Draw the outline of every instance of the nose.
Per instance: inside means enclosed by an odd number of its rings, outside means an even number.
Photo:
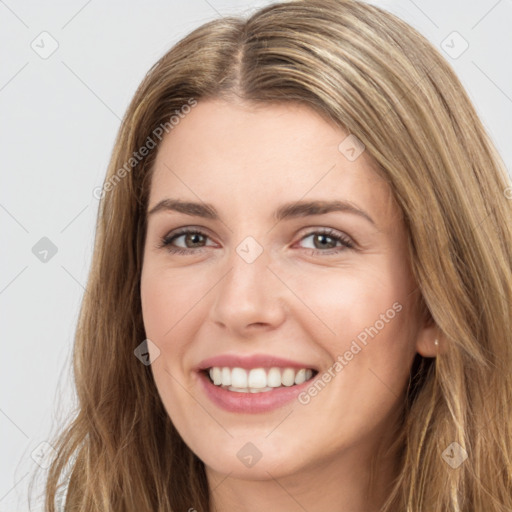
[[[215,299],[211,309],[211,319],[218,325],[230,332],[237,337],[246,337],[263,330],[272,330],[279,327],[284,321],[286,314],[285,300],[287,291],[285,286],[268,267],[271,262],[268,253],[264,250],[253,262],[244,258],[242,253],[233,250],[228,262],[224,276],[212,291],[215,295]]]

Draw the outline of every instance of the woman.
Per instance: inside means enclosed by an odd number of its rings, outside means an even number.
[[[313,1],[272,4],[246,19],[226,18],[207,23],[179,42],[150,71],[138,89],[121,126],[104,186],[97,193],[101,200],[93,262],[76,336],[74,367],[79,403],[78,415],[54,445],[58,453],[49,473],[46,508],[52,512],[59,482],[69,474],[65,510],[233,511],[237,510],[409,511],[512,511],[511,343],[512,249],[510,183],[502,163],[454,72],[422,36],[391,14],[354,0]]]

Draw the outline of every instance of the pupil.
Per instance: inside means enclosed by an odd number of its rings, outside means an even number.
[[[200,242],[196,239],[202,237],[202,235],[195,233],[191,233],[193,234],[189,234],[189,241],[190,239],[192,244],[196,244]]]
[[[319,234],[317,237],[317,241],[319,241],[321,246],[326,247],[326,245],[329,245],[329,243],[325,244],[325,240],[329,240],[330,238],[331,242],[333,239],[327,235],[323,234]],[[330,245],[332,246],[332,241]]]

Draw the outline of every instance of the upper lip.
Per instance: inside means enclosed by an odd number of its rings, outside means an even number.
[[[198,371],[205,370],[214,367],[228,367],[232,368],[237,367],[247,369],[260,368],[264,367],[269,368],[274,367],[302,369],[303,368],[317,370],[308,363],[302,363],[273,355],[259,354],[248,355],[222,354],[204,360],[200,362],[197,368]]]

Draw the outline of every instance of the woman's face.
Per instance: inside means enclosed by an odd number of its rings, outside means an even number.
[[[402,406],[412,360],[417,350],[427,355],[431,332],[419,322],[416,310],[417,289],[408,263],[406,231],[388,185],[373,171],[371,158],[350,136],[301,104],[255,105],[210,100],[199,102],[163,140],[157,154],[150,193],[141,290],[144,324],[153,360],[151,367],[162,402],[182,438],[206,465],[208,471],[237,477],[261,479],[280,476],[339,462],[351,454],[358,462],[374,455],[380,442],[389,444],[389,435]]]

